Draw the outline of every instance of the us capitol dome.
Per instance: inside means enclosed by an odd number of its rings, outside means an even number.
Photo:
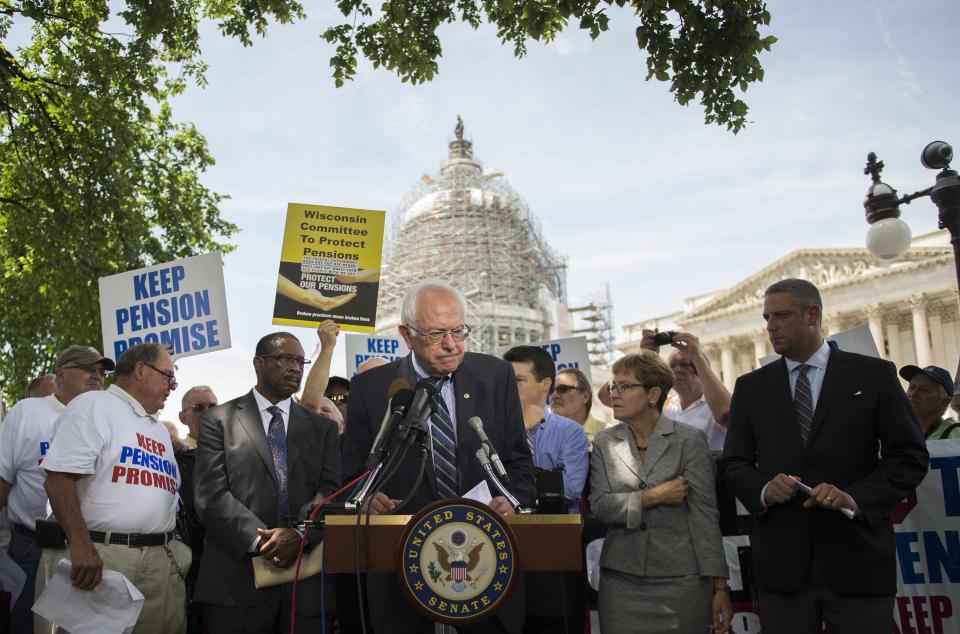
[[[458,118],[454,136],[448,146],[448,160],[435,175],[424,175],[401,203],[388,228],[378,305],[377,332],[394,334],[400,319],[400,304],[407,287],[423,279],[438,277],[464,292],[469,306],[465,322],[473,328],[467,345],[470,350],[496,355],[502,347],[570,335],[570,322],[566,294],[566,262],[544,239],[538,221],[501,172],[486,172],[473,155],[472,141],[464,138],[462,119]]]

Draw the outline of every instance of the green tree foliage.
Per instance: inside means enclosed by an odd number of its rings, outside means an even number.
[[[495,26],[502,44],[511,44],[517,57],[525,56],[527,40],[549,42],[572,23],[595,39],[610,26],[608,9],[616,7],[632,9],[638,22],[635,33],[639,49],[646,52],[647,77],[668,83],[677,102],[684,106],[697,97],[705,112],[705,122],[722,125],[737,133],[747,122],[748,105],[736,95],[764,77],[758,55],[776,43],[774,35],[761,36],[760,28],[769,24],[770,14],[761,0],[386,0],[377,11],[365,0],[338,0],[337,5],[346,20],[325,30],[323,37],[338,48],[330,61],[337,86],[355,77],[358,54],[413,83],[429,82],[436,74],[442,49],[437,30],[441,24],[462,21],[477,29],[483,19]]]
[[[198,29],[201,19],[215,21],[222,34],[248,45],[273,22],[286,23],[305,18],[301,4],[291,0],[0,0],[0,391],[9,396],[21,393],[29,377],[49,368],[54,353],[71,343],[98,344],[101,340],[97,285],[99,277],[214,249],[229,250],[222,241],[237,230],[219,216],[220,195],[205,188],[199,177],[213,162],[204,138],[192,125],[175,122],[168,103],[191,82],[205,84]],[[416,84],[433,79],[442,50],[437,32],[439,25],[461,20],[475,28],[485,19],[496,27],[499,38],[522,57],[528,40],[549,42],[570,23],[597,37],[609,27],[608,8],[631,7],[637,17],[636,38],[646,55],[648,76],[668,83],[679,104],[699,97],[708,121],[738,131],[746,123],[747,105],[735,95],[764,76],[757,56],[776,40],[759,32],[771,19],[762,0],[472,0],[387,0],[375,8],[363,0],[338,0],[335,4],[346,20],[328,27],[322,36],[337,48],[330,62],[336,86],[355,76],[358,54]]]
[[[229,250],[221,241],[237,228],[220,217],[218,206],[223,197],[202,185],[199,175],[214,162],[204,139],[192,125],[174,122],[168,102],[191,81],[203,83],[204,67],[200,57],[198,23],[202,16],[215,20],[225,34],[249,44],[252,32],[263,33],[269,20],[287,22],[303,16],[299,3],[283,0],[128,0],[125,5],[93,0],[0,0],[0,317],[0,383],[6,396],[21,396],[29,377],[48,369],[56,353],[73,342],[101,346],[97,278],[214,249]]]

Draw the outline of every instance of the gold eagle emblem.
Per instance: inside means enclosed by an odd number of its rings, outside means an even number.
[[[444,580],[452,581],[451,570],[451,563],[450,552],[442,545],[433,541],[433,546],[435,547],[439,564],[442,570],[447,573]],[[466,562],[466,572],[465,581],[471,581],[473,580],[469,573],[472,572],[479,562],[480,558],[480,552],[485,543],[481,542],[472,548],[467,555]],[[462,561],[464,558],[464,551],[454,551],[452,561]]]

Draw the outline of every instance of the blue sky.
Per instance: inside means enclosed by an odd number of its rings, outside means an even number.
[[[572,303],[611,287],[617,326],[677,310],[684,298],[730,285],[798,247],[862,246],[866,230],[861,203],[870,181],[862,172],[867,152],[874,149],[887,164],[884,180],[905,194],[931,185],[935,174],[918,163],[924,144],[938,138],[959,145],[954,44],[960,6],[955,0],[769,2],[778,44],[761,57],[766,78],[746,92],[751,124],[738,135],[704,124],[700,106],[679,107],[662,82],[645,82],[645,60],[635,45],[635,19],[626,11],[612,11],[611,30],[595,41],[571,27],[549,46],[531,42],[528,57],[517,61],[489,27],[444,26],[439,76],[429,84],[414,87],[361,61],[356,80],[336,90],[326,62],[333,50],[319,36],[334,14],[316,10],[305,23],[270,28],[268,36],[247,49],[207,27],[203,41],[209,86],[191,89],[175,102],[175,116],[198,125],[217,160],[204,182],[232,198],[223,204],[223,215],[241,227],[224,267],[234,349],[179,361],[181,388],[167,404],[167,417],[174,418],[185,386],[208,382],[223,401],[239,395],[253,384],[252,348],[259,336],[276,329],[270,323],[285,207],[291,201],[386,210],[390,216],[420,176],[442,165],[457,113],[462,116],[476,155],[487,169],[503,171],[541,222],[547,240],[569,260],[568,287]],[[903,209],[915,235],[936,230],[936,209],[923,199]],[[297,330],[309,353],[317,342],[313,331]],[[343,371],[343,355],[337,352],[334,369]]]

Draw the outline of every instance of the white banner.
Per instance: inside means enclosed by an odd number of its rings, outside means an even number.
[[[960,509],[960,439],[934,440],[927,444],[930,454],[930,469],[914,495],[895,509],[895,531],[898,566],[898,590],[895,608],[896,634],[921,633],[960,633]]]
[[[579,337],[563,338],[530,343],[521,345],[527,345],[541,347],[548,351],[554,361],[557,371],[568,368],[580,369],[586,376],[588,381],[592,381],[586,337],[580,335]],[[512,346],[503,346],[498,349],[498,354],[501,358]]]
[[[129,347],[141,343],[161,343],[170,347],[175,358],[190,356],[230,348],[230,334],[224,286],[222,255],[218,252],[205,254],[101,278],[99,284],[104,355],[115,360]]]
[[[403,340],[397,335],[392,336],[386,335],[363,335],[345,334],[346,372],[346,377],[352,377],[356,372],[357,366],[364,361],[373,357],[381,357],[391,361],[407,356],[408,350]]]

